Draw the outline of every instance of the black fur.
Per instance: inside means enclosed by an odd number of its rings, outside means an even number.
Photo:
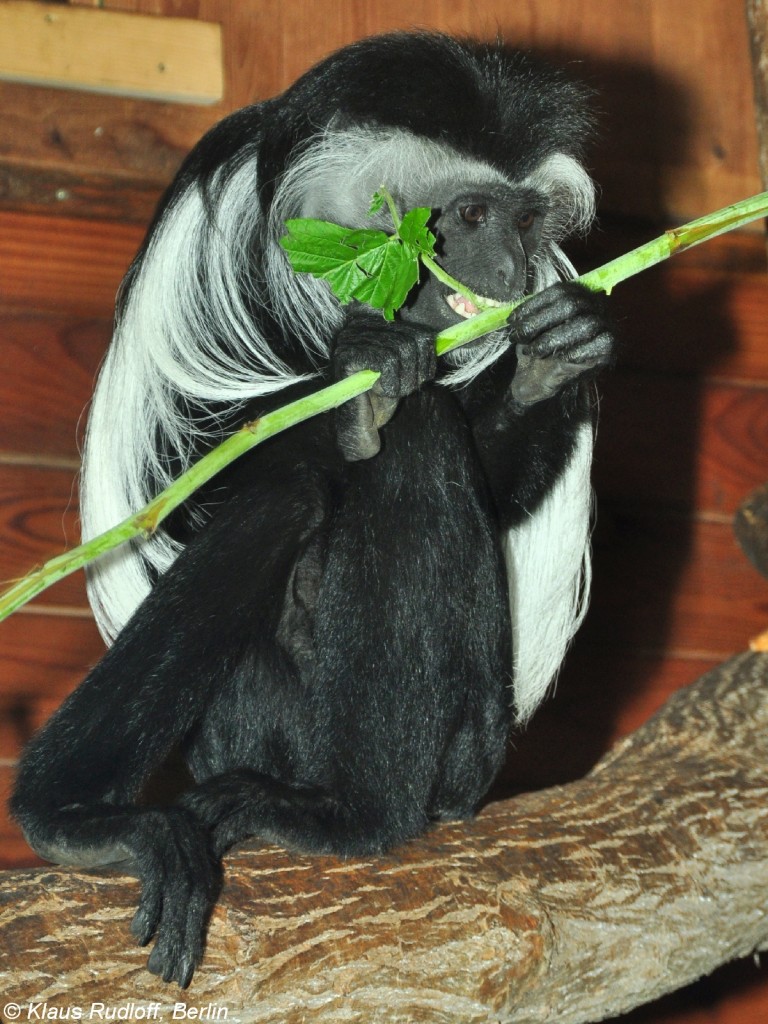
[[[582,382],[609,357],[610,341],[592,295],[565,284],[524,306],[509,328],[514,347],[471,385],[456,392],[434,384],[433,318],[423,322],[419,304],[392,325],[361,309],[349,310],[325,376],[338,378],[361,364],[382,371],[382,385],[372,398],[276,437],[233,466],[198,499],[209,520],[201,530],[181,516],[176,528],[190,543],[134,615],[108,653],[30,745],[22,761],[12,806],[32,846],[51,860],[86,864],[130,861],[143,881],[133,931],[142,944],[156,937],[149,970],[186,986],[202,954],[204,927],[220,885],[219,858],[233,844],[253,835],[299,850],[369,856],[416,836],[433,820],[472,816],[502,763],[510,724],[511,634],[501,532],[535,510],[570,456],[575,428],[588,417]],[[293,154],[327,124],[398,126],[489,162],[519,181],[555,151],[579,156],[591,125],[583,90],[524,55],[429,35],[396,35],[357,43],[326,60],[276,99],[235,114],[209,133],[186,162],[158,214],[158,223],[190,183],[210,189],[216,171],[256,157],[264,209]],[[176,806],[138,807],[136,801],[150,772],[180,743],[197,783]],[[302,372],[313,368],[294,338],[279,331],[268,310],[254,304],[253,315],[284,358]],[[454,262],[483,285],[479,251],[461,239],[453,244]],[[507,255],[506,226],[487,233],[491,254]],[[514,271],[524,284],[529,258],[523,247]],[[226,422],[255,410],[220,411]],[[127,296],[146,249],[127,278]]]

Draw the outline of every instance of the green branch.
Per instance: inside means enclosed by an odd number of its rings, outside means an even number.
[[[236,459],[270,437],[298,423],[330,410],[370,390],[380,375],[372,370],[363,370],[247,424],[200,460],[144,508],[101,535],[51,560],[16,583],[0,597],[0,622],[52,584],[131,539],[151,536],[163,520],[201,486]],[[615,285],[676,253],[768,215],[768,195],[767,191],[677,228],[576,279],[588,288],[610,294]],[[436,351],[441,355],[504,326],[510,315],[520,302],[489,309],[438,334],[436,338]],[[416,257],[432,264],[431,257],[420,250]],[[472,295],[459,285],[456,290]]]
[[[577,278],[580,283],[591,290],[610,294],[616,285],[675,254],[768,215],[768,192],[764,192],[666,232],[662,235],[599,267]],[[437,355],[441,355],[503,326],[511,314],[525,299],[517,302],[489,309],[440,333],[436,339]]]
[[[100,535],[50,560],[24,577],[0,596],[0,621],[8,617],[42,591],[106,553],[135,538],[148,538],[171,513],[205,483],[238,458],[266,439],[312,417],[328,411],[371,389],[379,376],[376,371],[362,370],[313,394],[300,399],[245,425],[198,461],[141,510]]]

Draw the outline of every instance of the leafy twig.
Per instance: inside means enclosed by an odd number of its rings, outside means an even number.
[[[54,583],[130,539],[150,536],[167,516],[201,486],[237,458],[277,432],[329,410],[371,389],[380,375],[365,369],[248,424],[206,455],[140,511],[103,534],[51,560],[16,583],[0,597],[0,622]],[[283,243],[295,267],[294,254],[301,251],[314,265],[310,272],[327,279],[334,290],[340,287],[347,303],[353,297],[379,308],[390,320],[418,279],[419,263],[434,264],[434,238],[425,226],[432,211],[419,208],[399,217],[382,189],[374,201],[390,204],[396,229],[395,236],[364,230],[353,231],[320,221],[292,221],[288,228],[308,225],[309,239]],[[577,279],[592,290],[610,293],[615,285],[674,254],[768,214],[768,191],[676,228]],[[504,326],[519,302],[490,308],[437,334],[436,349],[439,356]],[[449,277],[448,284],[480,306],[483,301]],[[334,253],[329,257],[327,251],[329,240]]]

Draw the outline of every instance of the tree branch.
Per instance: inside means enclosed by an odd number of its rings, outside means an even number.
[[[132,947],[128,927],[138,896],[137,882],[127,876],[55,868],[5,873],[0,886],[0,991],[22,1005],[46,1000],[49,1007],[161,1003],[158,1020],[170,1020],[173,1003],[227,1009],[229,1021],[293,1024],[323,1022],[481,1024],[558,1020],[558,1024],[603,1020],[686,984],[723,963],[768,945],[768,655],[745,652],[675,695],[656,717],[616,747],[581,781],[489,806],[474,822],[441,826],[388,856],[364,862],[290,855],[271,847],[242,849],[227,860],[225,891],[212,919],[206,958],[187,993],[163,984],[143,970],[147,952]]]

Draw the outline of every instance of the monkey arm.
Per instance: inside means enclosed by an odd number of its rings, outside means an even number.
[[[535,510],[552,483],[567,465],[581,426],[592,418],[588,382],[613,358],[614,336],[604,313],[604,299],[572,281],[553,286],[527,300],[515,313],[508,324],[510,350],[479,377],[459,393],[504,526],[514,525]]]
[[[335,340],[331,371],[334,379],[339,380],[361,369],[370,369],[380,373],[380,378],[372,390],[344,404],[336,412],[337,443],[347,462],[373,457],[381,447],[378,431],[392,417],[400,399],[414,392],[425,382],[434,378],[437,364],[433,329],[419,324],[384,321],[378,313],[361,306],[354,306],[347,315],[345,322]]]

